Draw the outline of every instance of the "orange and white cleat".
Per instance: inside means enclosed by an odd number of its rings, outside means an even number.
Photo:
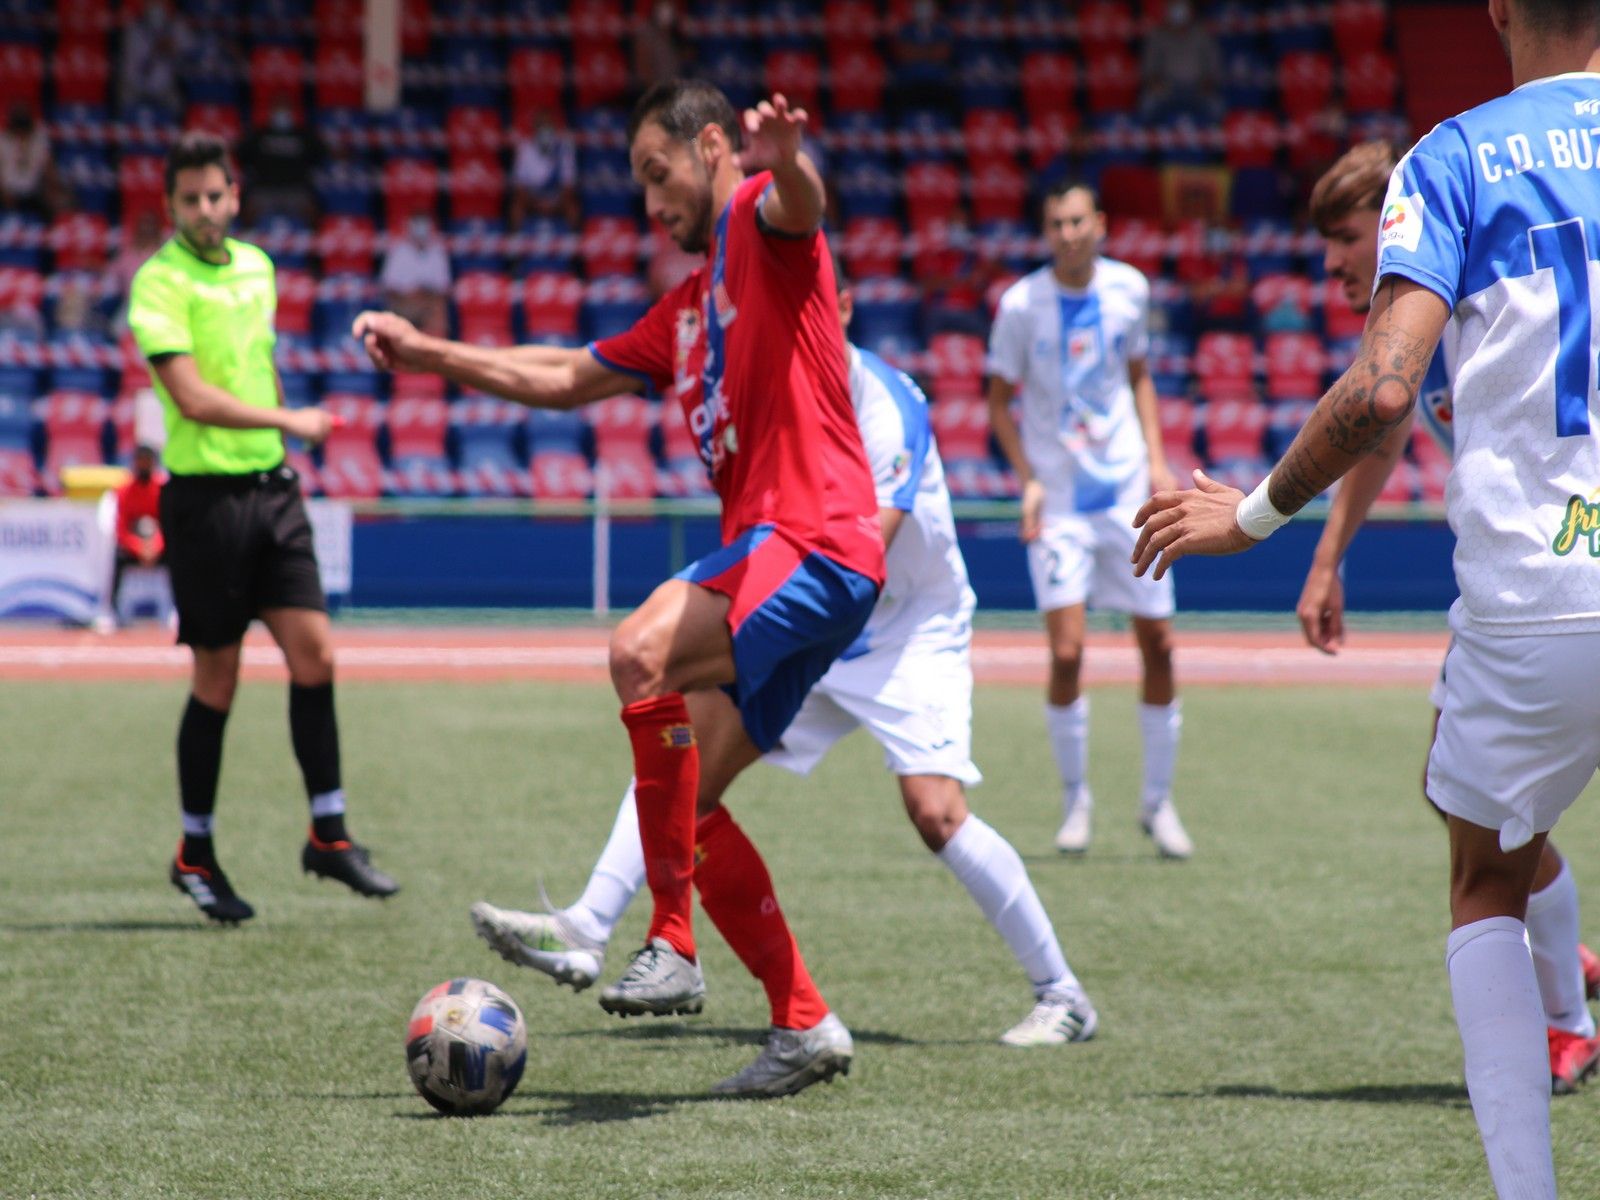
[[[1600,1037],[1588,1038],[1549,1026],[1547,1033],[1550,1056],[1553,1095],[1573,1094],[1600,1066]]]
[[[1578,946],[1578,955],[1582,967],[1587,997],[1591,1001],[1600,1000],[1600,958],[1586,945],[1580,942]]]

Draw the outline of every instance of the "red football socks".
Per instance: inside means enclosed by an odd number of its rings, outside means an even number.
[[[698,749],[682,694],[670,694],[625,705],[621,714],[633,747],[636,802],[648,884],[655,903],[648,938],[663,937],[679,953],[692,960],[697,956],[691,922],[695,812],[699,773]]]
[[[695,856],[694,879],[705,911],[750,972],[758,978],[767,992],[774,1026],[792,1029],[811,1029],[830,1012],[810,976],[797,945],[775,897],[771,877],[757,849],[724,808],[699,821],[695,831]]]

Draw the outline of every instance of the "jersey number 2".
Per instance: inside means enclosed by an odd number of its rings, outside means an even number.
[[[1595,361],[1592,345],[1592,308],[1585,224],[1581,217],[1528,229],[1534,269],[1551,268],[1556,286],[1559,309],[1558,344],[1555,371],[1557,437],[1587,436],[1590,432],[1589,401],[1595,385],[1590,365]]]

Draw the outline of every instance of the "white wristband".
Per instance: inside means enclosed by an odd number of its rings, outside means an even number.
[[[1290,520],[1290,516],[1279,512],[1273,505],[1268,495],[1271,479],[1271,474],[1237,505],[1235,516],[1241,531],[1254,540],[1261,541]]]

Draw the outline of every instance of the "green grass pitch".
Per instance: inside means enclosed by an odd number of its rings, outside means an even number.
[[[1016,843],[1102,1016],[1101,1036],[1087,1045],[1016,1052],[994,1040],[1031,1002],[1018,969],[956,882],[919,846],[872,744],[857,734],[807,782],[758,766],[729,803],[763,851],[818,982],[857,1038],[851,1077],[778,1103],[709,1102],[705,1087],[753,1057],[766,1014],[760,990],[702,920],[709,1003],[701,1019],[624,1022],[487,952],[465,919],[473,899],[533,905],[540,875],[558,901],[573,897],[608,830],[629,763],[610,693],[593,685],[346,684],[339,697],[353,827],[405,887],[391,903],[367,902],[297,872],[305,816],[278,686],[246,685],[229,727],[218,838],[225,865],[260,915],[243,930],[210,929],[164,879],[176,832],[172,745],[182,685],[5,684],[0,692],[6,763],[0,849],[0,1197],[461,1198],[474,1197],[1331,1197],[1489,1197],[1491,1192],[1463,1086],[1442,958],[1446,924],[1443,832],[1416,795],[1429,715],[1420,690],[1190,690],[1177,796],[1199,852],[1191,864],[1161,864],[1134,825],[1139,745],[1128,689],[1095,692],[1092,775],[1098,802],[1096,844],[1081,862],[1052,853],[1057,793],[1035,690],[981,688],[976,699],[976,755],[989,776],[973,806]],[[508,989],[527,1016],[531,1058],[521,1089],[491,1118],[441,1120],[411,1091],[402,1059],[403,1022],[425,987],[456,974],[478,974]],[[1566,1195],[1600,1195],[1600,1088],[1554,1103],[1557,1163]],[[1558,831],[1586,894],[1600,898],[1600,808],[1587,796]],[[634,906],[607,974],[642,935],[645,908]]]

